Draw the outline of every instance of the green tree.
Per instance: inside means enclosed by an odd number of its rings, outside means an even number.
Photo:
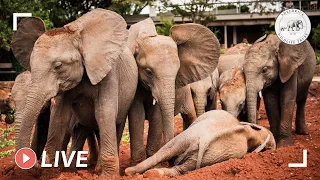
[[[212,11],[207,11],[212,8],[212,2],[215,2],[215,0],[193,0],[186,2],[185,0],[182,5],[180,4],[176,4],[169,1],[169,2],[165,0],[161,0],[162,3],[164,7],[163,11],[164,10],[168,9],[172,9],[171,12],[175,15],[180,15],[182,18],[183,22],[186,17],[190,18],[193,23],[196,23],[206,25],[210,22],[214,21],[215,17]]]
[[[157,25],[156,28],[157,33],[161,35],[169,36],[170,34],[170,30],[173,25],[174,27],[174,22],[170,19],[165,19],[167,18],[160,17],[160,19],[161,25]]]
[[[109,9],[118,13],[122,15],[133,15],[138,14],[148,5],[152,5],[155,0],[112,0],[112,5],[107,9]]]
[[[320,45],[320,24],[319,24],[316,26],[318,27],[312,28],[312,36],[311,41],[314,46],[315,51]]]

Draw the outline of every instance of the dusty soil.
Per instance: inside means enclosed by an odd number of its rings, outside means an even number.
[[[306,107],[306,119],[309,130],[309,135],[293,135],[294,144],[290,147],[280,148],[276,150],[257,153],[248,154],[242,159],[234,159],[210,166],[199,169],[188,173],[182,176],[176,177],[173,179],[261,179],[320,179],[320,95],[320,91],[312,91],[316,96],[309,95]],[[35,177],[33,170],[23,170],[17,167],[11,168],[14,161],[14,153],[7,157],[0,160],[0,179],[21,179],[25,180],[30,179],[66,179],[70,180],[77,179],[97,179],[97,175],[93,173],[95,168],[91,167],[73,172],[60,172],[58,168],[45,168],[39,177]],[[124,169],[129,166],[130,151],[130,147],[128,142],[123,141],[120,148],[120,160],[121,174],[123,174]],[[308,151],[308,159],[307,163],[308,167],[304,168],[289,168],[287,163],[302,163],[302,153],[304,148]],[[269,127],[263,103],[262,101],[260,112],[262,119],[258,123],[266,127]],[[182,131],[182,120],[179,118],[175,118],[176,130],[176,134]],[[123,176],[119,179],[140,179],[144,178],[143,175],[135,175],[137,176],[129,177]],[[15,147],[8,147],[4,149],[0,149],[0,152],[7,150]],[[0,127],[5,128],[2,123]],[[151,176],[150,179],[157,179]],[[13,138],[13,133],[11,133],[11,138]]]

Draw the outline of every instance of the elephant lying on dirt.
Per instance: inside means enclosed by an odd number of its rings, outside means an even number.
[[[270,125],[270,128],[275,137],[278,147],[292,145],[292,122],[295,104],[297,104],[296,117],[295,126],[296,124],[296,133],[301,134],[308,134],[307,127],[305,120],[305,106],[308,94],[308,90],[314,74],[316,63],[315,51],[307,40],[297,45],[289,45],[284,43],[275,35],[269,35],[261,38],[249,48],[245,56],[244,71],[246,79],[247,90],[246,91],[247,98],[248,120],[251,123],[256,123],[256,109],[257,93],[262,90],[266,111]]]
[[[247,121],[248,115],[247,117],[246,98],[246,88],[245,77],[242,69],[238,68],[228,70],[222,73],[220,77],[220,84],[219,89],[220,101],[222,109],[228,112],[241,121]],[[257,117],[259,117],[260,97],[261,96],[257,96]]]
[[[190,127],[178,135],[162,147],[157,153],[135,166],[127,168],[124,173],[127,175],[133,175],[137,173],[142,173],[161,162],[174,159],[174,166],[170,168],[162,168],[149,170],[155,172],[160,176],[175,176],[180,175],[192,170],[207,166],[234,158],[241,158],[248,152],[258,152],[264,149],[275,149],[276,146],[274,138],[271,132],[266,128],[257,125],[238,121],[237,119],[227,112],[222,110],[214,110],[205,113],[198,118]]]
[[[138,79],[138,70],[132,54],[126,46],[128,34],[126,21],[118,14],[111,11],[100,9],[94,9],[61,28],[57,28],[46,32],[43,21],[37,17],[25,18],[19,23],[18,28],[13,37],[12,46],[13,53],[22,66],[31,71],[32,86],[29,91],[24,109],[20,116],[16,117],[21,123],[16,149],[30,146],[30,139],[32,128],[44,105],[54,96],[56,103],[51,110],[51,114],[46,148],[49,159],[53,161],[56,151],[61,151],[65,135],[69,129],[70,121],[72,114],[72,104],[81,95],[92,100],[94,107],[94,115],[96,121],[84,120],[78,123],[88,127],[96,125],[99,130],[99,134],[101,138],[99,156],[102,172],[101,177],[119,175],[118,138],[122,133],[129,108],[133,100],[136,91]]]
[[[197,81],[207,78],[213,72],[217,65],[220,54],[220,47],[219,42],[213,33],[207,28],[198,24],[187,24],[177,25],[171,28],[170,33],[170,37],[158,35],[154,23],[150,17],[131,26],[129,30],[128,46],[135,57],[138,66],[139,76],[139,81],[136,94],[128,115],[129,122],[131,158],[132,163],[140,162],[147,156],[151,156],[161,147],[162,133],[164,137],[164,143],[166,143],[174,137],[174,115],[181,113],[185,122],[189,125],[196,119],[190,88],[185,86],[191,83]],[[149,119],[149,128],[147,146],[145,151],[144,144],[144,120]]]
[[[65,134],[64,145],[64,151],[66,151],[66,146],[69,142],[71,135],[72,137],[72,145],[70,151],[79,151],[83,149],[83,146],[86,139],[88,140],[90,156],[89,159],[89,165],[95,165],[97,161],[98,155],[97,147],[96,142],[92,128],[85,127],[78,123],[80,118],[87,120],[91,120],[88,118],[94,116],[93,111],[93,106],[86,100],[80,97],[73,104],[73,115],[70,124],[69,131]],[[50,120],[50,115],[51,103],[54,107],[56,102],[48,101],[41,111],[39,115],[35,124],[35,130],[32,137],[31,147],[34,151],[39,161],[47,141],[48,131]],[[31,74],[29,71],[25,71],[17,76],[14,84],[11,91],[16,107],[15,112],[15,116],[20,116],[24,109],[27,99],[28,91],[32,85],[31,78]],[[19,138],[21,122],[19,118],[15,123],[16,127],[15,132],[15,138]],[[73,160],[71,167],[76,165]],[[79,108],[81,105],[81,109]]]
[[[219,77],[218,68],[216,68],[214,72],[208,77],[207,78],[190,84],[190,87],[193,100],[197,116],[198,117],[204,113],[211,110],[215,110],[216,108],[217,94],[219,83]]]

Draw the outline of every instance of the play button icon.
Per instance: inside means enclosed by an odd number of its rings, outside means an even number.
[[[32,149],[28,148],[22,148],[18,150],[15,155],[15,162],[19,168],[20,167],[22,169],[28,169],[32,168],[35,164],[37,159],[36,156],[35,152]]]

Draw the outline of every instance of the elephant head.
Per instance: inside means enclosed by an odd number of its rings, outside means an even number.
[[[219,77],[218,68],[216,68],[214,72],[208,77],[200,81],[195,82],[190,84],[190,87],[192,96],[196,111],[197,117],[198,117],[204,113],[209,110],[215,109],[216,103],[216,95],[217,87],[219,83]],[[212,107],[207,107],[208,105],[210,106],[210,103],[213,103]],[[210,102],[210,101],[214,101],[214,102]]]
[[[227,111],[235,117],[238,118],[239,114],[241,113],[245,106],[246,98],[246,87],[244,74],[242,70],[240,69],[234,69],[223,72],[220,77],[220,85],[219,89],[220,97],[220,102],[223,110]]]
[[[149,18],[135,24],[130,27],[129,31],[128,46],[136,58],[139,74],[139,79],[145,87],[151,91],[153,97],[160,107],[162,114],[162,120],[165,143],[174,137],[174,125],[172,120],[174,116],[175,93],[175,89],[182,87],[190,83],[206,78],[216,68],[219,56],[219,42],[212,32],[207,28],[201,25],[195,24],[188,24],[178,25],[171,28],[169,37],[157,34],[155,26],[152,20]]]
[[[247,52],[245,56],[244,70],[246,81],[247,91],[246,89],[247,103],[248,117],[248,121],[252,123],[256,123],[256,106],[257,96],[258,92],[274,83],[279,77],[282,84],[288,81],[295,71],[304,61],[306,59],[307,53],[305,53],[307,46],[306,47],[307,41],[297,45],[289,45],[284,43],[280,41],[276,35],[269,35],[265,38],[261,38],[253,44]]]
[[[126,23],[121,16],[111,11],[100,9],[95,9],[61,28],[55,29],[45,32],[45,27],[43,21],[38,18],[25,18],[19,23],[18,28],[13,37],[12,48],[15,56],[25,69],[30,69],[31,73],[31,86],[27,98],[23,113],[20,118],[28,121],[22,121],[19,137],[17,140],[17,149],[29,146],[30,138],[32,127],[42,108],[48,100],[60,93],[71,89],[78,85],[84,76],[88,76],[90,82],[94,85],[98,84],[110,71],[114,63],[125,48],[127,37]]]
[[[255,124],[244,122],[240,122],[240,124],[244,126],[245,131],[248,141],[248,150],[251,151],[255,152],[259,152],[263,150],[272,150],[276,149],[276,144],[275,139],[273,135],[269,130],[264,127]]]

